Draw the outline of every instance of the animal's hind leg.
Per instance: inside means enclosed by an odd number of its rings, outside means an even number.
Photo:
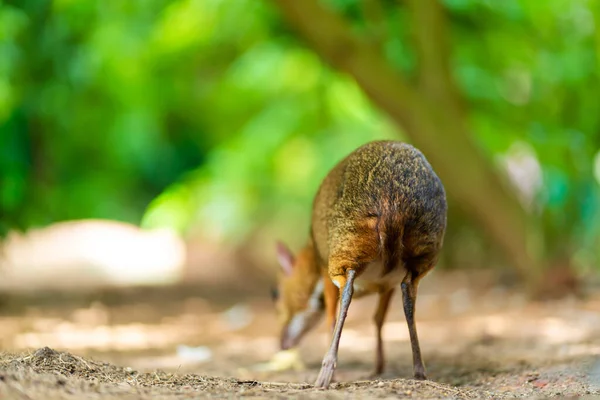
[[[424,364],[422,359],[420,346],[414,317],[418,286],[420,280],[434,265],[424,268],[420,265],[409,262],[406,263],[407,273],[403,280],[401,285],[403,298],[404,311],[408,327],[413,357],[413,367],[415,379],[426,380],[426,373]]]

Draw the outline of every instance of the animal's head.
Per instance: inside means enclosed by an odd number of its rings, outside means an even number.
[[[275,303],[279,319],[282,326],[281,337],[281,349],[285,350],[297,346],[301,338],[309,331],[316,326],[324,314],[323,285],[319,269],[316,264],[313,247],[309,245],[295,257],[285,245],[277,242],[277,257],[281,268],[277,287],[272,289],[272,296]]]

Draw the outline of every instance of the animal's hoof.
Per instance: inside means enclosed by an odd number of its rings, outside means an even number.
[[[374,380],[382,377],[382,376],[384,372],[383,370],[376,369],[376,370],[372,372],[368,375],[368,379],[370,380]]]
[[[427,380],[427,378],[424,372],[418,371],[420,372],[415,372],[414,377],[415,380]]]
[[[327,356],[323,359],[322,367],[315,383],[315,387],[320,388],[327,389],[332,380],[334,372],[336,365],[336,359],[331,357]]]

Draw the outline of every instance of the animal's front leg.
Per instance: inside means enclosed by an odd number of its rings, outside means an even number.
[[[337,288],[327,273],[324,273],[322,278],[324,283],[324,299],[327,322],[328,329],[330,329],[332,335],[335,329],[337,306],[338,305],[340,289]]]
[[[384,369],[385,361],[383,346],[382,330],[389,306],[390,301],[394,293],[394,289],[393,289],[382,292],[379,293],[379,299],[377,311],[374,318],[376,329],[376,334],[377,344],[376,355],[375,370],[372,376],[378,376],[382,374]]]

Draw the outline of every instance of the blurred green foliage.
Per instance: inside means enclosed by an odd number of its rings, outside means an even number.
[[[326,171],[357,146],[372,139],[402,138],[402,133],[375,109],[351,78],[331,70],[287,28],[271,2],[255,0],[174,0],[85,2],[72,0],[0,0],[0,220],[4,230],[14,226],[30,227],[67,219],[108,218],[141,223],[145,227],[172,226],[183,232],[197,232],[237,241],[262,228],[299,244],[307,232],[311,198]],[[523,155],[529,174],[535,175],[535,159],[540,165],[541,183],[530,177],[525,180],[525,206],[542,216],[549,251],[559,257],[574,254],[582,266],[597,260],[600,231],[599,161],[593,168],[600,146],[600,99],[594,90],[599,85],[600,5],[592,0],[445,0],[452,30],[452,70],[468,105],[473,134],[491,160],[501,166],[508,156]],[[352,21],[357,32],[382,47],[390,63],[410,77],[415,72],[414,56],[409,44],[409,15],[397,0],[328,0],[327,4]],[[458,215],[449,230],[452,237],[473,240],[472,230]]]

